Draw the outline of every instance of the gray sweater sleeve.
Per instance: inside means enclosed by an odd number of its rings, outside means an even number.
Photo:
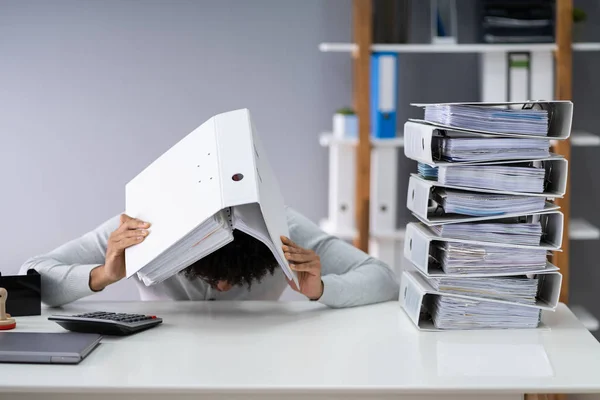
[[[59,306],[79,299],[94,293],[89,286],[90,273],[92,269],[104,264],[108,238],[112,232],[119,227],[119,216],[116,216],[89,232],[78,238],[64,244],[48,253],[30,258],[22,265],[20,273],[24,274],[28,269],[35,269],[41,276],[42,302],[50,306]]]
[[[300,246],[314,251],[320,256],[324,287],[323,295],[319,301],[324,304],[335,308],[350,307],[398,299],[399,285],[394,272],[385,264],[346,242],[323,231],[316,225],[305,217],[288,207],[287,212],[291,239]]]

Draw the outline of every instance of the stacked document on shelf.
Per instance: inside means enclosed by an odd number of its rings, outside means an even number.
[[[456,242],[442,242],[433,246],[433,258],[441,267],[446,274],[458,275],[481,274],[517,274],[539,270],[545,270],[548,252],[545,248],[533,248],[490,246],[491,245]]]
[[[431,226],[432,231],[442,237],[462,239],[476,238],[483,242],[498,242],[506,244],[512,244],[529,245],[534,246],[539,245],[542,238],[542,227],[540,221],[530,222],[524,222],[519,218],[506,218],[508,219],[480,222],[448,224],[443,225]]]
[[[434,146],[438,147],[439,160],[454,162],[466,162],[491,161],[517,159],[529,159],[550,157],[550,140],[507,138],[472,138],[474,137],[452,138],[440,137],[434,139]]]
[[[539,279],[537,276],[531,277],[520,275],[515,276],[489,277],[431,277],[426,280],[437,292],[445,293],[502,300],[525,304],[535,305],[537,299]]]
[[[529,163],[512,163],[514,164],[496,165],[469,165],[446,167],[439,167],[437,180],[441,183],[454,186],[469,187],[475,187],[506,191],[529,193],[544,193],[545,185],[546,169],[534,166]]]
[[[543,197],[535,196],[524,196],[504,194],[499,194],[481,193],[440,188],[435,188],[432,194],[434,212],[439,211],[446,214],[459,214],[473,216],[490,216],[517,213],[524,214],[539,211],[544,209],[546,202]]]
[[[532,307],[525,307],[513,304],[458,297],[444,296],[438,296],[432,304],[430,312],[432,317],[434,326],[439,329],[449,330],[458,329],[512,329],[535,328],[539,326],[541,315],[541,309]]]
[[[424,117],[425,121],[437,123],[453,127],[479,131],[482,130],[486,131],[489,130],[501,133],[514,133],[525,134],[535,136],[546,136],[548,132],[549,119],[548,110],[539,108],[518,109],[504,108],[501,106],[493,106],[458,104],[434,104],[425,106],[425,113]]]

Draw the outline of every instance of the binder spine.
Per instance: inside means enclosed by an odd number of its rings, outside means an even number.
[[[431,241],[420,232],[413,223],[408,223],[407,228],[404,246],[404,256],[409,261],[417,268],[425,274],[429,274],[429,258]]]
[[[398,56],[396,53],[374,53],[371,57],[371,111],[372,135],[377,138],[392,138],[396,136],[396,114],[397,92]]]
[[[404,124],[404,136],[405,140],[404,147],[404,153],[407,158],[427,163],[433,163],[432,144],[433,136],[436,129],[435,127],[409,121]]]
[[[407,197],[407,208],[418,216],[426,220],[428,217],[428,212],[430,201],[430,194],[433,186],[432,185],[415,178],[414,176],[410,176],[408,188]]]
[[[370,211],[371,217],[372,231],[377,232],[391,232],[396,230],[397,205],[397,149],[393,147],[380,147],[372,149],[371,169],[372,167],[372,177]]]
[[[402,275],[399,296],[399,301],[402,307],[416,326],[419,326],[419,322],[423,300],[425,293],[424,291],[420,289],[418,285],[410,275],[405,271]]]
[[[331,222],[336,229],[347,230],[352,230],[355,226],[355,195],[354,191],[355,183],[355,152],[353,147],[349,145],[337,145],[335,146],[330,146],[329,171],[329,214]]]

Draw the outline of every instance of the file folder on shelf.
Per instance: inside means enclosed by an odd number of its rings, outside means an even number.
[[[464,138],[493,139],[524,139],[529,142],[549,143],[550,139],[542,140],[538,138],[522,138],[520,134],[516,137],[485,134],[480,134],[456,131],[442,128],[427,124],[408,121],[404,125],[404,153],[406,157],[430,165],[455,165],[478,164],[486,161],[446,161],[442,159],[436,141],[442,138]],[[527,159],[546,159],[550,157],[550,153],[534,157],[516,157],[506,152],[503,152],[495,155],[493,160],[487,160],[487,162],[492,161],[503,161]]]
[[[548,242],[544,242],[539,246],[534,246],[512,245],[494,242],[485,242],[473,240],[469,241],[465,240],[439,237],[432,232],[424,225],[420,223],[408,223],[406,231],[404,245],[404,257],[417,269],[425,276],[467,276],[464,274],[458,274],[446,273],[439,264],[432,256],[435,252],[436,248],[446,243],[467,244],[502,248],[512,250],[517,249],[525,249],[551,251],[560,251],[559,247]],[[524,268],[519,270],[518,274],[549,272],[557,271],[558,267],[546,261],[544,268],[540,269],[532,268],[528,269]],[[548,220],[548,231],[552,228],[556,229],[560,227],[562,230],[562,220],[558,220],[561,215],[555,214],[551,214],[546,217]],[[503,272],[499,273],[470,273],[469,276],[507,276],[514,275],[516,272]],[[545,236],[553,236],[556,238],[560,232],[552,231]]]
[[[531,55],[529,52],[510,52],[507,54],[508,62],[508,82],[507,86],[508,92],[508,101],[518,101],[521,99],[530,99],[531,97]]]
[[[248,109],[241,109],[213,116],[169,149],[126,185],[126,211],[128,215],[152,223],[152,232],[145,241],[126,250],[127,277],[137,274],[142,277],[144,268],[170,252],[175,253],[176,261],[183,264],[177,273],[201,258],[196,255],[197,249],[202,247],[202,242],[210,236],[196,238],[196,243],[190,242],[194,233],[209,220],[227,211],[230,225],[232,218],[237,216],[240,220],[237,228],[261,241],[269,248],[288,279],[296,281],[297,277],[290,268],[283,254],[280,235],[289,236],[283,197],[280,192],[278,183],[259,140]],[[153,284],[143,279],[146,285]],[[226,243],[221,240],[220,247]]]
[[[409,182],[407,196],[407,208],[421,221],[428,225],[438,225],[452,223],[469,222],[491,220],[495,220],[499,218],[505,218],[524,215],[532,215],[546,213],[557,210],[561,207],[553,203],[546,201],[544,207],[535,211],[521,212],[509,212],[499,215],[473,216],[457,214],[446,214],[440,213],[432,196],[436,186],[431,182],[414,175],[409,178]],[[482,193],[473,192],[477,195]]]
[[[540,295],[542,307],[518,304],[489,299],[477,299],[451,294],[443,294],[433,289],[417,271],[404,271],[402,275],[399,296],[399,301],[409,318],[418,329],[424,331],[442,331],[447,330],[436,327],[432,319],[432,312],[436,302],[440,297],[444,297],[467,303],[479,303],[514,310],[501,316],[490,312],[487,316],[490,320],[487,325],[483,324],[478,326],[464,326],[457,329],[506,329],[506,321],[494,321],[490,318],[511,320],[515,309],[530,314],[531,320],[521,328],[546,328],[540,321],[542,309],[553,310],[552,304],[559,300],[556,285],[560,288],[560,278],[554,280],[550,290]],[[511,326],[511,328],[520,328],[519,326]]]
[[[538,196],[548,198],[558,198],[563,197],[566,191],[568,170],[568,160],[558,156],[554,156],[550,158],[535,160],[517,160],[498,162],[487,162],[475,164],[468,164],[453,165],[434,163],[434,165],[438,170],[438,177],[426,180],[415,174],[410,175],[430,183],[434,186],[441,187],[478,192],[505,194]],[[543,192],[539,193],[535,192],[527,192],[500,190],[489,188],[483,188],[475,186],[454,185],[438,182],[439,176],[439,170],[443,168],[452,169],[456,173],[462,167],[469,167],[490,166],[509,166],[523,163],[527,163],[535,166],[539,168],[543,168],[545,172]]]
[[[329,147],[329,174],[328,213],[330,223],[338,230],[351,230],[355,229],[355,165],[356,152],[354,146],[343,144]]]
[[[375,232],[392,232],[396,230],[397,205],[397,167],[398,169],[397,158],[398,150],[393,147],[380,147],[372,149],[371,158],[371,167],[372,175],[370,209],[370,218],[371,230]]]
[[[371,113],[372,135],[376,138],[392,138],[396,136],[397,83],[398,67],[397,62],[398,58],[398,54],[394,53],[376,53],[371,54]]]
[[[516,136],[532,138],[562,140],[569,138],[571,133],[571,127],[573,111],[573,105],[572,101],[553,100],[555,101],[537,101],[515,102],[465,102],[443,103],[411,103],[412,106],[423,108],[430,105],[439,105],[441,106],[454,105],[484,106],[489,107],[500,107],[507,108],[511,106],[520,105],[524,107],[539,107],[549,110],[549,116],[548,131],[546,136],[537,136],[518,134],[497,132],[486,130],[482,130],[462,129],[443,124],[428,122],[423,119],[408,119],[411,121],[432,125],[441,128],[452,130],[457,132],[484,133],[495,135],[508,136]]]

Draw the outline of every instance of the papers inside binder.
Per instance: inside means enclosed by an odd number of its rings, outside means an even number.
[[[230,210],[224,210],[214,215],[195,229],[188,235],[141,269],[137,274],[144,284],[148,286],[159,283],[181,271],[196,261],[226,245],[233,240],[232,226],[229,218]]]
[[[547,110],[539,108],[535,109],[514,109],[477,105],[455,104],[436,104],[425,106],[425,113],[424,120],[431,122],[438,123],[458,128],[480,131],[489,130],[500,133],[513,133],[526,134],[534,136],[546,136],[548,132],[549,118]]]
[[[255,204],[246,204],[222,210],[210,218],[172,247],[138,271],[138,277],[148,286],[159,283],[180,272],[197,261],[221,248],[234,240],[233,230],[237,229],[253,237],[269,248],[274,257],[280,265],[286,261],[281,258],[270,238],[259,206]]]

